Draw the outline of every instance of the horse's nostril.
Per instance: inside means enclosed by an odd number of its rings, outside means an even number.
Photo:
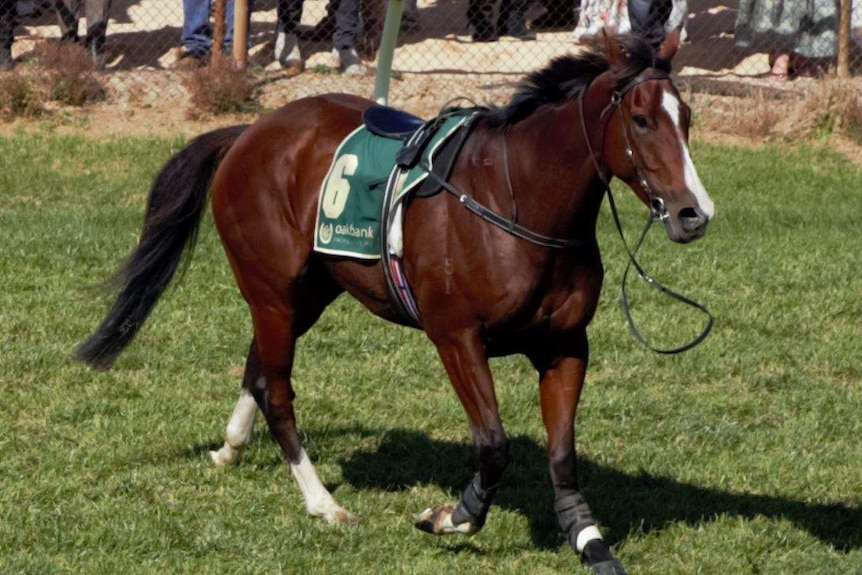
[[[701,227],[706,223],[707,219],[705,215],[700,210],[695,207],[687,207],[680,210],[678,217],[682,228],[686,231],[694,231]]]

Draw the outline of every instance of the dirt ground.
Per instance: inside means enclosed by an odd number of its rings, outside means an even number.
[[[354,77],[308,71],[294,78],[285,78],[276,72],[259,74],[257,99],[263,111],[254,113],[214,115],[201,114],[192,104],[184,84],[184,72],[159,70],[131,70],[103,74],[102,79],[109,89],[106,101],[80,108],[48,106],[48,113],[41,118],[0,123],[0,136],[29,132],[46,132],[104,138],[128,136],[193,136],[222,126],[253,122],[260,114],[302,97],[329,92],[348,92],[372,97],[374,90],[374,76]],[[738,82],[679,76],[675,81],[695,113],[692,140],[743,146],[756,146],[768,141],[811,140],[803,133],[795,132],[806,120],[796,118],[806,106],[808,92],[822,90],[813,80],[799,79],[792,88],[778,88],[758,81]],[[403,73],[391,81],[389,93],[391,105],[423,117],[431,117],[452,98],[463,97],[481,104],[505,104],[521,75],[505,74],[477,75]],[[819,143],[843,154],[862,167],[862,147],[846,138],[835,136]],[[854,83],[849,89],[859,95],[862,91]]]
[[[129,135],[192,136],[221,126],[253,121],[259,113],[206,116],[193,108],[184,82],[189,72],[173,67],[180,32],[175,23],[182,21],[181,2],[171,2],[174,12],[166,14],[167,6],[158,0],[120,0],[114,4],[109,30],[109,62],[99,80],[107,87],[108,97],[102,102],[80,108],[52,108],[43,118],[0,123],[0,136],[28,130],[78,134],[102,138]],[[733,39],[724,31],[732,29],[736,11],[711,0],[689,0],[691,15],[687,25],[688,37],[674,60],[676,83],[696,112],[695,139],[750,145],[776,137],[792,139],[796,136],[790,128],[800,123],[793,115],[822,83],[807,77],[779,85],[764,78],[769,68],[766,54],[746,54],[733,49]],[[519,78],[560,54],[579,50],[569,30],[540,31],[537,42],[506,40],[485,44],[472,44],[459,23],[444,35],[422,33],[402,39],[395,53],[394,68],[398,72],[390,83],[389,104],[428,118],[453,98],[464,97],[480,104],[507,102]],[[252,14],[250,62],[257,82],[256,99],[264,112],[304,96],[330,92],[348,92],[371,97],[374,91],[374,64],[366,77],[344,76],[331,72],[327,43],[306,45],[307,70],[290,79],[271,65],[274,10],[264,8]],[[50,13],[20,28],[12,53],[24,67],[36,44],[58,34]],[[466,8],[464,1],[444,2],[419,0],[422,18],[429,22],[457,22]],[[858,145],[836,138],[828,143],[860,163],[861,153]],[[777,116],[766,129],[753,129],[764,115]],[[307,0],[306,4],[321,4],[305,14],[322,14],[325,0]],[[862,81],[857,77],[846,90],[862,93]]]

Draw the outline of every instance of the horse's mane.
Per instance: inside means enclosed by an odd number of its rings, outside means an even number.
[[[567,55],[555,58],[546,67],[531,73],[519,83],[509,103],[501,107],[491,107],[486,120],[494,127],[505,127],[521,121],[541,106],[566,101],[573,98],[599,75],[610,70],[616,85],[621,87],[649,66],[666,72],[670,72],[670,62],[657,57],[651,46],[638,35],[619,35],[606,38],[601,37],[589,45],[586,51],[576,55]],[[609,53],[610,43],[614,43],[625,57],[622,61],[612,61]]]

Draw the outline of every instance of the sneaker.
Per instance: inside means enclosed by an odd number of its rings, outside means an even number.
[[[341,49],[333,48],[332,53],[335,65],[345,74],[352,75],[363,75],[367,73],[367,68],[354,48],[345,48]]]
[[[304,69],[304,63],[299,49],[297,36],[294,32],[289,33],[282,31],[278,31],[276,39],[274,54],[275,59],[281,68],[287,71],[292,75],[299,74]]]
[[[192,50],[185,47],[179,47],[172,50],[173,62],[167,67],[174,68],[191,69],[204,67],[209,63],[210,57],[209,51],[200,49],[196,50]]]

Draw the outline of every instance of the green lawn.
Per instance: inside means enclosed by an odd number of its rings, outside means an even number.
[[[338,300],[300,345],[295,374],[298,416],[308,451],[339,502],[363,519],[357,527],[333,527],[305,515],[300,493],[259,418],[255,440],[237,466],[224,469],[213,467],[206,452],[219,444],[237,393],[251,326],[211,222],[207,221],[189,273],[163,299],[144,330],[111,371],[100,374],[70,360],[70,352],[99,322],[109,301],[93,291],[137,241],[149,181],[180,141],[138,138],[103,142],[68,137],[23,135],[0,140],[0,553],[0,573],[167,574],[187,573],[390,574],[585,574],[557,529],[545,463],[535,375],[522,357],[493,361],[503,418],[513,442],[513,461],[484,531],[474,538],[433,538],[412,528],[412,512],[455,498],[473,473],[467,422],[429,342],[419,333],[378,321],[345,297]],[[578,421],[582,485],[608,540],[632,574],[862,574],[862,170],[820,149],[772,147],[757,150],[696,146],[693,154],[719,212],[705,239],[687,246],[674,245],[656,228],[642,250],[644,265],[656,278],[709,306],[716,318],[714,332],[703,345],[681,356],[657,356],[633,340],[618,309],[619,283],[625,260],[605,205],[600,228],[607,272],[604,298],[591,329],[592,359]],[[657,345],[676,345],[695,335],[702,321],[695,313],[633,283],[634,312],[641,328]],[[629,192],[616,188],[628,233],[633,238],[646,214]]]

